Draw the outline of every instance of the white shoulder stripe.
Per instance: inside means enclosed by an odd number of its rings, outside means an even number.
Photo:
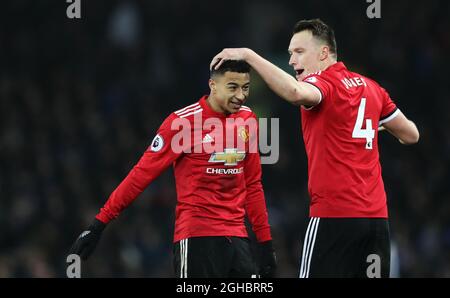
[[[314,75],[319,75],[320,76],[322,72],[323,71],[316,71],[318,72],[313,72],[308,74],[307,76]]]
[[[247,106],[243,105],[242,104],[241,108],[245,108],[251,110],[251,108]]]
[[[200,106],[196,106],[192,108],[190,108],[182,112],[175,113],[176,115],[181,116],[184,114],[189,113],[196,110],[201,109],[201,107]]]
[[[180,118],[184,118],[194,114],[196,114],[203,111],[203,109],[201,108],[199,109],[194,111],[180,116]]]
[[[196,106],[200,105],[199,104],[198,102],[193,104],[192,104],[188,106],[177,111],[174,112],[176,113],[180,113],[184,111],[189,108]]]
[[[242,111],[253,112],[251,110],[243,108],[242,108],[238,111]]]

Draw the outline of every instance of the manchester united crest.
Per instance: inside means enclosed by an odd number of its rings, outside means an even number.
[[[238,128],[238,136],[245,142],[247,142],[249,139],[249,132],[247,128],[243,126],[242,126]]]

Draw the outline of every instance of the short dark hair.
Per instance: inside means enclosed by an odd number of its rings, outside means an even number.
[[[228,71],[230,72],[245,73],[249,73],[251,68],[249,64],[243,60],[228,60],[224,62],[223,62],[217,70],[214,69],[214,65],[213,67],[210,74],[211,77],[226,74],[224,73]]]
[[[316,18],[317,19],[303,20],[296,23],[293,30],[293,34],[299,33],[299,32],[307,30],[311,32],[314,37],[326,43],[329,47],[331,53],[337,56],[337,48],[334,30],[320,19]]]

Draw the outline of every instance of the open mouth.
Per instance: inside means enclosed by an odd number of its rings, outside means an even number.
[[[296,78],[297,77],[301,76],[304,71],[304,69],[297,69],[295,70],[296,74]]]
[[[242,103],[234,101],[231,101],[231,104],[233,108],[239,109],[242,105]]]
[[[242,105],[243,103],[244,102],[236,99],[231,100],[230,102],[234,108],[240,108]]]

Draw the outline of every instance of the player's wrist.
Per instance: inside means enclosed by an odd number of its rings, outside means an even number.
[[[254,58],[256,54],[252,49],[248,48],[244,48],[243,55],[243,60],[244,60],[251,65],[253,64]]]
[[[93,232],[101,233],[106,227],[107,224],[104,223],[96,218],[94,218],[94,219],[90,226],[89,225],[89,230]]]
[[[276,256],[272,240],[270,240],[263,242],[259,243],[260,252],[259,271],[261,277],[264,278],[270,277],[274,277],[277,266]]]
[[[259,244],[261,248],[262,249],[267,252],[272,252],[274,251],[273,246],[273,241],[271,240],[266,240],[268,241],[260,242],[259,243]]]
[[[272,240],[271,231],[270,225],[266,227],[262,228],[255,231],[255,233],[256,239],[258,243],[262,243],[267,241]]]

